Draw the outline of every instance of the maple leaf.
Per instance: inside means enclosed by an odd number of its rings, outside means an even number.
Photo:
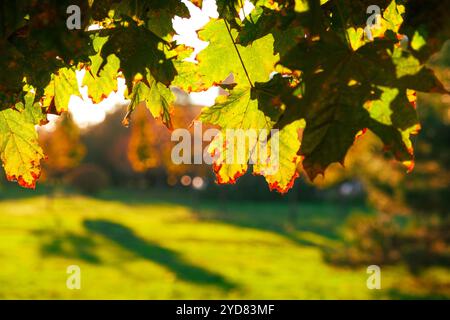
[[[189,11],[185,4],[178,0],[131,0],[113,1],[113,3],[108,3],[112,0],[104,0],[100,1],[96,0],[93,5],[94,17],[96,20],[100,21],[112,15],[112,19],[118,21],[124,19],[126,20],[130,18],[138,22],[146,25],[146,27],[161,38],[170,39],[174,31],[171,20],[173,19],[175,15],[182,17],[189,17]]]
[[[104,98],[112,91],[117,90],[117,76],[121,70],[124,75],[128,86],[127,96],[131,101],[123,123],[128,126],[131,114],[140,102],[145,102],[148,108],[154,117],[160,117],[165,125],[171,129],[170,112],[170,105],[175,99],[168,85],[176,73],[173,62],[167,58],[177,56],[176,51],[170,49],[170,45],[146,28],[136,25],[133,21],[126,27],[119,27],[109,30],[101,31],[103,36],[94,38],[94,44],[97,54],[91,57],[91,64],[85,76],[83,84],[87,85],[89,95],[97,102]]]
[[[216,0],[217,10],[219,14],[219,18],[220,17],[226,20],[234,27],[238,27],[237,21],[236,20],[238,19],[239,15],[238,13],[242,3],[242,0]]]
[[[25,86],[23,90],[27,93],[24,95],[23,101],[19,102],[15,105],[14,109],[21,112],[23,116],[26,121],[34,124],[35,125],[44,125],[48,123],[47,117],[44,111],[44,109],[39,102],[35,102],[36,97],[34,91],[30,86]]]
[[[95,55],[90,57],[91,64],[86,67],[86,72],[82,84],[83,86],[87,86],[88,90],[88,95],[94,103],[99,103],[112,92],[118,90],[117,76],[120,64],[120,61],[115,54],[111,54],[104,59],[101,55],[101,49],[108,39],[108,37],[93,36],[93,44],[94,50],[98,53]]]
[[[271,10],[266,7],[257,6],[250,14],[249,19],[245,19],[242,27],[239,32],[236,42],[244,46],[246,46],[252,43],[256,40],[271,34],[274,40],[273,47],[275,53],[285,52],[297,43],[305,34],[304,28],[300,25],[295,25],[293,22],[294,20],[292,15],[283,15],[279,12],[275,10]]]
[[[293,187],[295,180],[299,175],[299,166],[301,162],[301,157],[297,154],[300,147],[299,130],[304,128],[305,125],[304,120],[298,120],[286,126],[277,133],[278,149],[278,155],[274,155],[270,153],[266,153],[267,157],[260,160],[253,168],[254,173],[260,175],[264,176],[271,190],[275,190],[281,193],[286,193]],[[272,144],[274,140],[274,136],[269,140],[267,150],[272,150]]]
[[[72,95],[80,96],[75,70],[72,68],[61,68],[56,73],[51,75],[51,80],[44,90],[44,95],[42,98],[42,103],[44,108],[48,109],[49,112],[53,112],[59,114],[65,111],[68,111],[68,107],[70,99]]]
[[[236,49],[233,45],[233,41],[237,36],[237,30],[231,30],[228,32],[225,22],[221,19],[209,21],[203,30],[199,31],[199,38],[210,43],[209,45],[197,55],[198,64],[187,62],[183,69],[175,79],[172,85],[180,87],[188,91],[200,91],[205,90],[214,85],[219,84],[223,81],[232,73],[235,81],[238,85],[248,85],[248,79],[236,50],[237,49],[247,70],[249,77],[252,82],[264,82],[269,80],[270,75],[275,69],[275,65],[278,61],[279,57],[273,54],[273,44],[274,40],[272,35],[268,35],[255,41],[250,45],[246,46],[236,45]]]
[[[0,39],[0,50],[2,53],[2,58],[0,61],[0,68],[2,71],[0,74],[0,110],[9,108],[19,101],[23,95],[23,75],[21,71],[25,62],[22,54],[15,48],[5,41]]]
[[[292,186],[297,175],[297,167],[301,158],[297,155],[300,144],[298,138],[297,131],[303,124],[302,120],[285,127],[273,137],[271,130],[282,112],[282,102],[278,96],[285,91],[282,86],[290,80],[277,75],[267,83],[256,83],[254,88],[243,86],[233,89],[227,97],[219,97],[214,106],[202,110],[200,120],[204,122],[222,127],[222,131],[215,137],[208,148],[208,151],[214,159],[213,168],[219,184],[230,183],[235,183],[238,178],[247,172],[249,163],[253,165],[254,173],[265,177],[271,188],[283,193],[287,192]],[[278,144],[272,149],[274,142],[274,138]]]
[[[108,36],[108,40],[101,46],[100,54],[103,60],[103,64],[99,67],[100,71],[107,62],[108,57],[113,54],[120,60],[120,69],[125,77],[129,91],[131,92],[134,77],[138,74],[144,75],[148,69],[152,76],[157,81],[169,85],[177,73],[172,62],[169,58],[173,57],[177,54],[171,50],[170,45],[165,41],[143,26],[139,26],[132,20],[123,23],[123,26],[119,26],[115,28],[103,30],[99,33],[103,36]]]
[[[171,116],[170,118],[171,106],[175,100],[175,96],[171,90],[163,84],[158,82],[151,76],[149,70],[146,73],[146,78],[139,77],[139,79],[135,84],[130,95],[131,102],[128,107],[128,111],[124,121],[124,125],[128,126],[130,117],[132,112],[140,102],[144,102],[154,118],[161,118],[162,122],[170,129],[172,129]]]
[[[8,109],[0,112],[0,156],[8,180],[13,181],[17,181],[21,186],[29,188],[34,188],[37,180],[41,174],[40,161],[44,159],[43,151],[38,143],[37,135],[34,124],[27,117],[24,112],[20,112],[12,109]]]
[[[411,144],[405,126],[401,126],[395,119],[404,119],[410,128],[418,126],[418,120],[414,110],[406,98],[407,89],[446,92],[431,71],[419,63],[409,53],[404,51],[393,41],[387,40],[370,42],[355,50],[333,32],[326,32],[316,41],[304,40],[280,59],[281,63],[289,68],[301,71],[304,91],[299,103],[295,105],[289,105],[278,126],[282,126],[303,117],[306,121],[306,127],[302,139],[300,154],[304,156],[303,166],[312,180],[319,174],[323,174],[327,166],[335,161],[343,163],[347,151],[353,143],[357,134],[368,128],[378,135],[399,161],[410,163],[413,159]],[[396,94],[398,98],[388,100],[382,96],[379,86],[397,88]],[[369,101],[376,101],[377,111],[368,112],[363,106]],[[391,108],[393,121],[387,123],[382,118],[389,117]],[[430,80],[424,83],[420,80],[425,78]]]
[[[260,141],[259,135],[261,131],[270,129],[274,122],[263,113],[259,108],[258,100],[251,98],[251,88],[249,87],[237,90],[233,90],[227,98],[219,97],[214,106],[203,109],[199,119],[204,122],[220,126],[225,129],[219,135],[215,137],[208,148],[208,151],[217,158],[214,162],[213,167],[215,173],[219,184],[230,183],[235,183],[237,178],[243,175],[247,170],[251,153],[255,147]],[[236,131],[226,131],[226,129]]]

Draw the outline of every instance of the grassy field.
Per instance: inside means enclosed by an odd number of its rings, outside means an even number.
[[[332,204],[300,204],[294,207],[288,203],[220,203],[193,201],[174,202],[175,197],[153,196],[113,192],[98,198],[78,196],[61,196],[50,198],[43,195],[0,200],[0,298],[65,299],[328,299],[441,298],[447,297],[450,280],[449,270],[437,269],[429,270],[419,277],[410,275],[404,266],[382,267],[382,289],[373,291],[366,288],[366,268],[354,269],[339,268],[324,262],[321,248],[339,243],[339,231],[348,216],[364,209],[336,207]],[[66,289],[66,270],[69,265],[78,265],[81,269],[81,290]]]

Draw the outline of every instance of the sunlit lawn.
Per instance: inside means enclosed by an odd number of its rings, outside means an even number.
[[[450,272],[440,269],[430,270],[419,277],[412,277],[403,266],[382,267],[382,289],[377,291],[367,290],[365,268],[355,269],[337,268],[323,261],[322,245],[332,246],[338,242],[339,229],[348,215],[360,209],[340,209],[332,204],[300,204],[294,208],[287,203],[234,203],[230,204],[194,201],[176,203],[169,197],[148,196],[144,197],[114,192],[100,198],[77,196],[60,196],[53,198],[41,196],[0,201],[0,298],[150,299],[343,299],[436,297],[435,287],[441,288],[437,297],[444,297],[450,283]],[[66,268],[70,265],[81,266],[81,290],[66,289]],[[293,210],[297,211],[296,228],[288,227]]]

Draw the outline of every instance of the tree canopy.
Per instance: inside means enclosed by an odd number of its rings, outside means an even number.
[[[87,86],[89,97],[96,103],[118,89],[118,78],[124,78],[127,86],[126,97],[131,100],[124,122],[128,123],[137,105],[144,102],[152,115],[172,129],[172,107],[175,97],[169,87],[176,86],[188,92],[197,92],[219,85],[230,94],[218,98],[214,106],[203,109],[198,118],[203,122],[220,127],[223,132],[228,129],[280,130],[280,167],[276,174],[266,169],[271,160],[253,164],[253,173],[264,175],[269,187],[283,193],[289,190],[303,168],[312,181],[333,162],[343,162],[348,150],[359,137],[369,130],[379,137],[388,151],[411,170],[415,161],[411,137],[421,129],[415,110],[415,91],[449,93],[425,63],[449,37],[449,25],[446,20],[447,1],[427,1],[379,0],[375,1],[327,0],[251,0],[255,7],[250,13],[242,12],[242,0],[216,0],[219,18],[210,20],[198,34],[200,39],[209,42],[209,46],[198,54],[194,63],[185,60],[193,49],[174,42],[173,16],[190,17],[187,7],[178,0],[92,0],[86,1],[18,0],[0,4],[0,48],[3,56],[0,63],[0,155],[7,177],[25,187],[34,187],[40,173],[41,161],[46,157],[39,145],[35,126],[47,123],[47,115],[67,112],[70,95],[79,95],[76,70],[85,70],[82,84]],[[219,183],[232,183],[249,169],[247,164],[229,165],[222,155],[212,164]],[[75,3],[81,10],[81,29],[67,29],[67,8]],[[377,5],[381,10],[380,23],[367,32],[367,7]],[[219,148],[214,139],[209,149]],[[201,6],[202,0],[195,0],[194,4]],[[254,148],[249,142],[245,148]]]

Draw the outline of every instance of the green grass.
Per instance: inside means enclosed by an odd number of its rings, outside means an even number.
[[[447,297],[450,276],[447,269],[431,269],[418,277],[411,276],[403,266],[382,267],[382,289],[374,291],[366,289],[366,268],[348,269],[327,264],[323,259],[321,248],[339,243],[339,231],[348,216],[363,208],[345,208],[322,204],[300,204],[295,207],[288,203],[219,203],[195,201],[175,202],[172,196],[112,192],[100,198],[76,196],[63,196],[48,198],[42,195],[0,201],[0,298],[66,299],[347,299],[396,298],[422,298]],[[69,265],[81,266],[81,290],[66,289],[66,270]]]

